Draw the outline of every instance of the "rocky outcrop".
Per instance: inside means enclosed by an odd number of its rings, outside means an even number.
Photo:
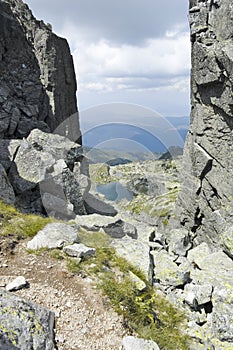
[[[233,214],[233,164],[232,160],[233,150],[233,93],[232,89],[233,79],[233,28],[232,3],[228,0],[190,0],[190,18],[192,49],[192,70],[191,87],[192,91],[191,98],[192,107],[191,116],[191,125],[186,142],[184,153],[184,168],[183,172],[184,178],[183,187],[177,204],[177,215],[182,224],[190,230],[194,244],[199,244],[204,241],[213,246],[221,246],[229,255],[233,257],[233,240],[232,236]]]
[[[56,348],[54,337],[54,323],[55,317],[54,313],[49,311],[44,308],[33,303],[20,298],[3,290],[0,290],[0,302],[1,306],[0,311],[0,349],[17,349],[26,350],[30,349],[43,350],[55,350]]]
[[[50,25],[35,19],[28,7],[22,0],[0,0],[0,30],[1,34],[0,43],[0,70],[1,74],[0,85],[0,138],[21,138],[27,136],[33,128],[38,128],[42,130],[52,131],[58,127],[61,123],[73,114],[77,112],[76,95],[76,81],[71,53],[66,40],[59,37],[53,33]],[[76,120],[76,141],[80,136],[78,121],[78,113],[75,118]]]
[[[6,195],[9,194],[8,202],[15,202],[18,207],[25,212],[32,212],[45,213],[63,219],[75,217],[76,214],[86,214],[84,199],[83,198],[90,187],[90,182],[88,176],[88,172],[87,161],[82,154],[82,149],[80,145],[62,136],[43,132],[35,128],[27,138],[20,141],[12,140],[4,140],[4,151],[0,156],[0,163],[5,164],[5,171],[1,170],[1,185],[0,198],[5,199]],[[12,186],[14,191],[12,193]],[[7,171],[8,177],[6,176]]]

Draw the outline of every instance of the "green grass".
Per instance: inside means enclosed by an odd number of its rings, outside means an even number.
[[[108,165],[104,163],[98,163],[96,164],[90,164],[89,170],[90,172],[90,178],[92,183],[97,184],[106,184],[115,181],[117,181],[117,179],[109,175],[109,165]]]
[[[125,322],[129,329],[137,333],[139,337],[153,340],[157,342],[161,350],[185,350],[189,348],[189,338],[183,332],[185,318],[183,314],[177,309],[151,286],[143,274],[139,269],[132,265],[125,259],[118,256],[113,248],[109,247],[111,240],[106,234],[99,232],[89,232],[84,230],[80,230],[79,235],[83,244],[96,248],[96,255],[92,257],[82,261],[65,256],[64,253],[57,249],[50,252],[51,257],[58,259],[66,259],[67,268],[73,273],[83,272],[96,280],[98,286],[109,299],[114,309],[119,313],[123,315]],[[0,210],[1,236],[15,235],[24,238],[33,236],[48,223],[55,220],[50,218],[44,218],[40,216],[31,214],[23,214],[13,207],[0,202]],[[129,271],[133,272],[139,278],[146,283],[146,288],[142,293],[138,290],[134,282],[130,278]]]
[[[112,240],[112,239],[110,236],[103,232],[95,231],[97,232],[89,231],[88,231],[82,228],[79,229],[79,234],[78,234],[81,241],[84,245],[89,246],[95,248],[100,248],[104,247],[109,246]]]
[[[47,225],[47,224],[56,221],[52,218],[46,218],[38,215],[30,214],[24,214],[22,213],[14,207],[5,203],[2,201],[0,201],[0,224],[1,222],[0,231],[0,235],[5,236],[9,236],[13,235],[20,238],[33,237],[36,233]]]
[[[72,270],[84,271],[85,274],[89,275],[97,280],[98,286],[109,299],[113,307],[118,313],[123,315],[126,324],[129,329],[136,332],[139,337],[156,341],[162,350],[185,350],[189,349],[189,337],[183,333],[185,321],[185,316],[178,310],[166,299],[151,286],[141,271],[126,260],[118,256],[113,248],[107,247],[97,247],[95,256],[75,266],[71,261]],[[146,283],[146,290],[142,292],[138,291],[137,287],[130,277],[129,270]]]
[[[116,311],[124,316],[125,321],[130,329],[137,332],[140,337],[157,342],[161,350],[184,350],[189,349],[189,337],[182,333],[182,329],[184,322],[184,315],[170,304],[164,297],[155,292],[153,288],[147,285],[147,288],[145,292],[140,293],[134,285],[130,278],[126,276],[120,283],[113,274],[110,273],[103,278],[101,286],[103,292],[107,295]]]

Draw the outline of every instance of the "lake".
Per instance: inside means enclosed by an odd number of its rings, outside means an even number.
[[[96,187],[96,191],[104,195],[106,199],[110,200],[111,201],[119,201],[122,199],[127,199],[129,202],[133,197],[133,192],[128,190],[128,189],[119,182],[110,182],[112,183],[97,185]]]

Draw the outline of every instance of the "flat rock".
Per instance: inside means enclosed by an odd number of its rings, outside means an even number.
[[[189,251],[187,257],[190,262],[196,264],[200,269],[201,267],[203,262],[208,255],[211,254],[211,251],[207,243],[203,242],[205,243],[202,243],[196,247]]]
[[[20,277],[15,278],[13,281],[8,284],[7,283],[6,290],[9,291],[16,291],[21,289],[26,288],[30,285],[29,284],[23,276],[18,276]]]
[[[150,263],[149,250],[149,246],[147,243],[138,241],[127,237],[125,237],[121,239],[115,239],[111,242],[111,246],[115,249],[117,254],[121,257],[125,258],[128,262],[140,269],[145,275],[146,279],[150,273]]]
[[[76,224],[90,231],[97,231],[101,228],[109,225],[114,223],[121,218],[118,215],[114,217],[103,215],[98,214],[94,213],[96,214],[84,215],[81,216],[77,215],[75,219]]]
[[[65,246],[63,249],[64,252],[68,255],[72,257],[83,258],[90,257],[96,254],[96,250],[97,249],[88,247],[83,244],[79,244],[75,243],[76,244]]]
[[[75,228],[69,225],[61,223],[53,223],[46,225],[44,229],[38,232],[36,236],[30,241],[29,241],[27,245],[27,249],[38,250],[36,249],[45,248],[52,249],[57,248],[61,248],[66,245],[76,243],[80,242],[79,241],[77,230],[77,228]]]
[[[153,341],[134,337],[132,336],[127,336],[123,338],[123,346],[124,350],[159,350],[159,348],[157,344]]]
[[[44,308],[29,301],[26,301],[13,294],[0,289],[0,322],[1,326],[0,335],[0,348],[9,350],[14,349],[26,350],[30,349],[45,350],[55,350],[56,348],[54,340],[54,320],[55,318],[54,313]]]
[[[76,216],[75,220],[77,224],[86,229],[89,231],[98,231],[101,229],[107,234],[113,238],[122,238],[127,235],[130,237],[137,239],[137,230],[135,226],[129,223],[122,220],[119,215],[115,216],[116,217],[104,216],[97,214],[91,214],[93,215],[81,216]]]

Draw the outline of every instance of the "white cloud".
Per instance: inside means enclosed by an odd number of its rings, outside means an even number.
[[[116,45],[106,40],[102,39],[95,43],[83,42],[77,39],[73,54],[79,82],[79,88],[81,91],[91,89],[99,92],[101,91],[106,92],[115,90],[130,89],[150,89],[159,87],[165,84],[168,86],[175,84],[175,88],[182,87],[189,74],[190,64],[189,33],[182,33],[178,36],[176,32],[176,35],[169,35],[161,39],[148,39],[143,46],[136,46],[123,44],[121,45]]]

